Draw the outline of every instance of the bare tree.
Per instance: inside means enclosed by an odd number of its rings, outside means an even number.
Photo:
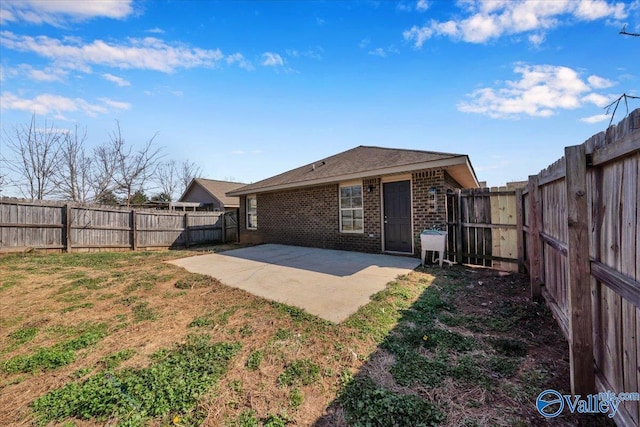
[[[92,159],[85,155],[85,151],[84,146],[87,136],[86,128],[79,130],[78,125],[76,125],[73,131],[68,131],[64,136],[60,145],[60,164],[57,172],[55,176],[57,191],[65,199],[83,203],[88,201],[90,191]]]
[[[8,147],[13,151],[17,158],[16,164],[8,166],[20,176],[18,187],[25,197],[33,199],[43,199],[56,191],[54,176],[58,168],[60,144],[65,132],[53,127],[53,123],[48,125],[46,120],[43,128],[38,128],[35,114],[33,114],[30,123],[15,127],[11,134],[5,132]]]
[[[202,172],[200,166],[193,162],[186,160],[181,163],[179,171],[179,182],[178,191],[181,196],[184,192],[190,183],[194,178],[200,177]]]
[[[3,190],[4,189],[7,182],[6,173],[6,159],[3,157],[2,152],[2,139],[0,139],[0,197]]]
[[[178,174],[178,165],[175,160],[171,160],[159,164],[155,174],[157,183],[159,186],[162,194],[166,195],[170,199],[167,201],[173,201],[177,189],[180,184]]]
[[[114,181],[118,165],[118,156],[111,144],[107,143],[94,148],[91,172],[91,185],[93,192],[93,201],[115,200],[114,190],[116,185]]]
[[[110,136],[110,142],[109,142],[111,153],[115,155],[116,168],[113,180],[115,184],[115,192],[121,194],[124,202],[129,206],[133,196],[137,191],[142,191],[145,185],[156,170],[160,157],[161,148],[154,146],[153,142],[157,134],[152,137],[140,150],[134,151],[132,146],[127,146],[122,136],[119,122],[117,122],[117,129]]]

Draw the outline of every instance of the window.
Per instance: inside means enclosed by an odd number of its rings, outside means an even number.
[[[251,196],[247,196],[246,201],[246,208],[247,214],[246,221],[246,225],[248,229],[257,229],[258,224],[257,219],[257,198],[255,194]]]
[[[363,208],[362,187],[361,183],[356,185],[346,185],[340,186],[340,231],[348,233],[364,233],[363,220]]]

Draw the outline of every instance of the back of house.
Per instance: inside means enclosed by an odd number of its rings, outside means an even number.
[[[376,253],[420,254],[420,233],[427,228],[446,229],[446,191],[458,188],[475,188],[479,185],[468,155],[427,151],[363,146],[354,148],[229,192],[226,195],[239,197],[240,213],[240,241],[244,243],[275,243]]]

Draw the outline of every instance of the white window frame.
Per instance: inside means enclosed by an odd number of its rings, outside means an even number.
[[[363,186],[362,181],[357,181],[353,182],[346,182],[339,185],[338,197],[339,201],[339,227],[340,233],[351,234],[364,234],[364,201]],[[359,210],[362,214],[362,230],[343,230],[343,224],[342,216],[343,211],[357,211]],[[343,207],[342,204],[343,203],[342,196],[342,189],[348,187],[360,187],[361,207]]]
[[[258,215],[257,198],[256,194],[246,195],[246,228],[250,230],[257,230],[258,226]],[[255,226],[250,226],[251,222],[250,219],[250,215],[253,215],[255,218]],[[255,209],[251,209],[250,205],[251,205],[250,201],[251,199],[255,200]]]

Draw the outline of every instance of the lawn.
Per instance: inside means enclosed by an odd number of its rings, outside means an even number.
[[[215,279],[187,272],[163,261],[198,254],[192,250],[190,251],[10,255],[0,259],[0,419],[9,425],[120,425],[299,426],[540,425],[609,425],[607,419],[565,414],[546,422],[535,410],[535,398],[543,389],[568,390],[568,347],[546,307],[527,299],[526,277],[461,266],[422,269],[398,278],[342,324],[335,325],[290,306],[269,301],[221,284]]]

